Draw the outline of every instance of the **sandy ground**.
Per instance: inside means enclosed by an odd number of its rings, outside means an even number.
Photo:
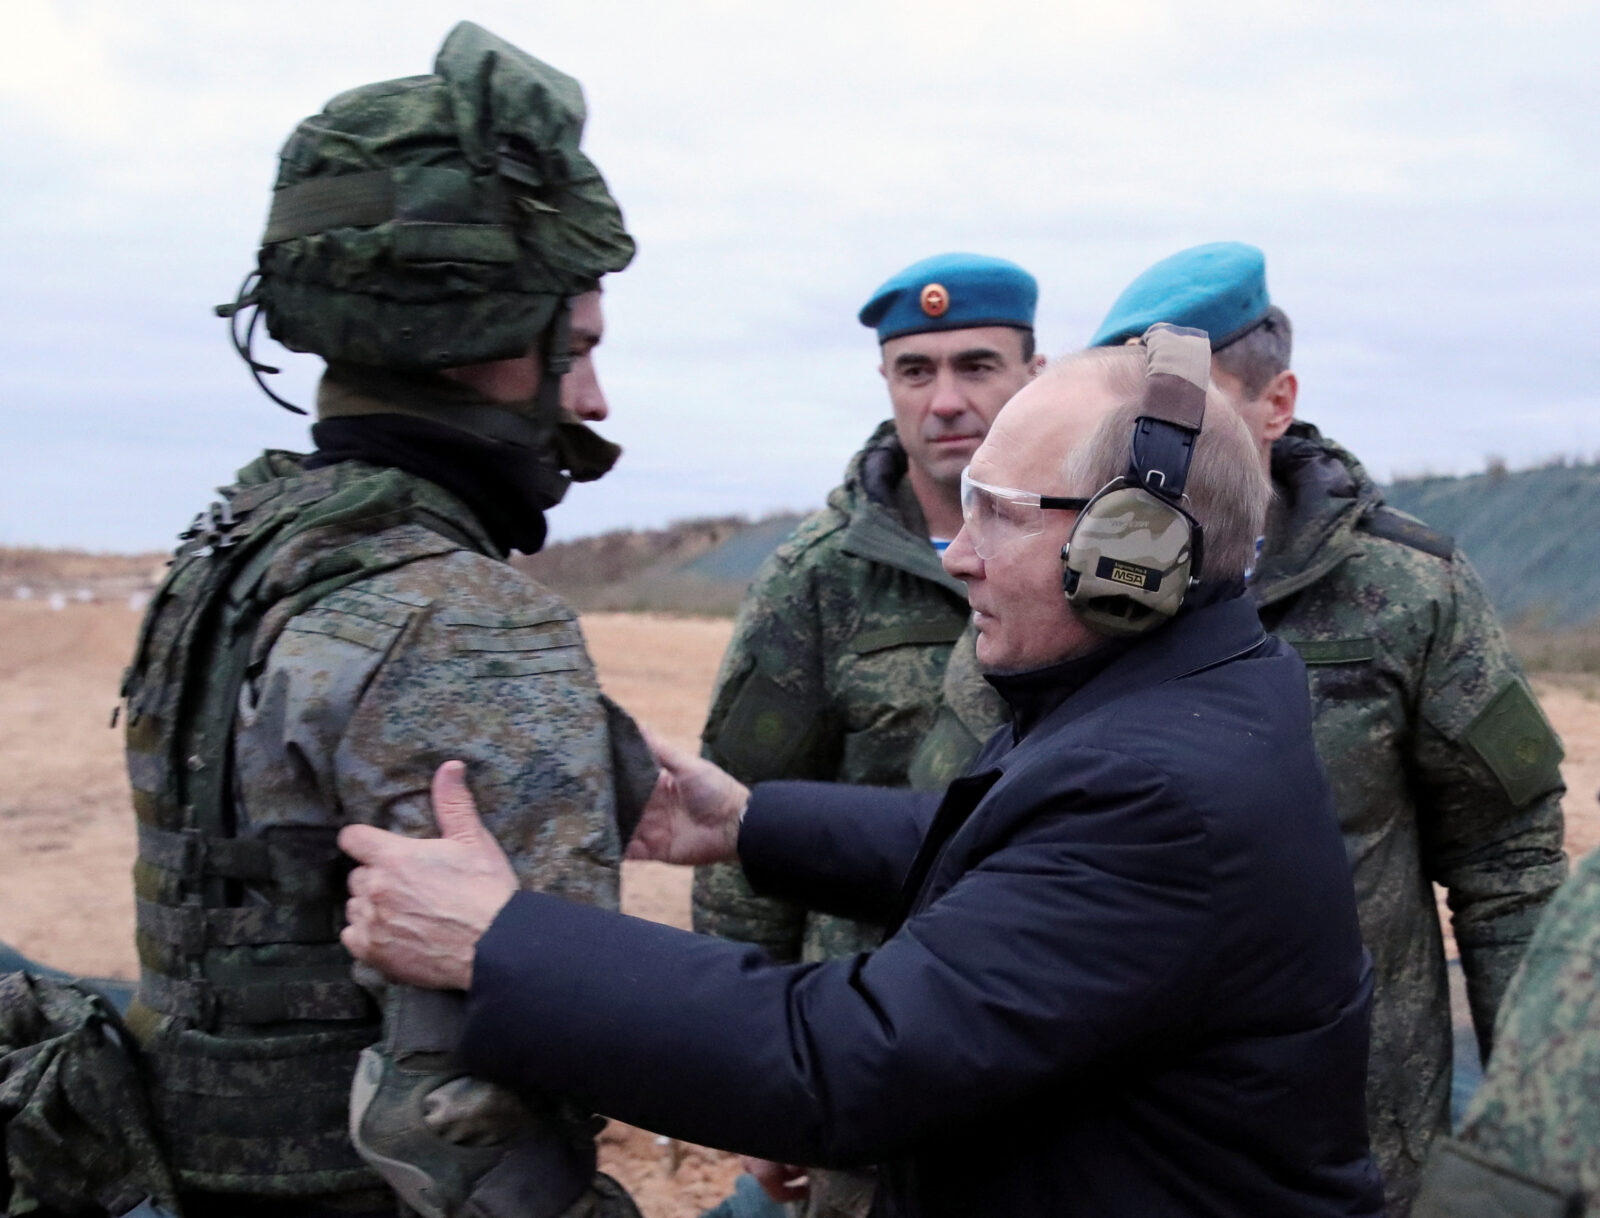
[[[124,604],[69,604],[59,610],[37,600],[0,602],[0,767],[11,777],[0,792],[0,939],[60,967],[92,974],[132,977],[136,974],[129,879],[134,841],[118,731],[107,730],[122,667],[131,653],[139,617]],[[584,629],[607,691],[668,740],[693,748],[730,627],[727,621],[612,614],[585,617]],[[602,1137],[602,1163],[633,1190],[648,1218],[687,1218],[724,1195],[738,1168],[728,1155],[660,1140],[647,1132],[613,1124]],[[1569,849],[1579,855],[1600,844],[1595,792],[1600,786],[1600,683],[1592,678],[1536,678],[1540,700],[1565,741]],[[690,878],[684,870],[657,864],[628,864],[623,899],[630,913],[686,927]]]
[[[131,653],[140,616],[124,604],[70,604],[57,611],[38,600],[0,602],[0,771],[12,776],[0,792],[0,937],[31,957],[84,974],[136,977],[129,870],[135,849],[121,750],[121,731],[107,730],[122,671]],[[607,691],[668,740],[693,749],[732,624],[724,620],[658,618],[642,615],[599,615],[584,619],[584,629]],[[660,1139],[642,1130],[614,1123],[601,1136],[601,1165],[632,1190],[647,1218],[689,1218],[727,1194],[739,1169],[733,1156]],[[624,906],[631,913],[687,928],[690,878],[686,869],[651,863],[628,863],[624,874]]]

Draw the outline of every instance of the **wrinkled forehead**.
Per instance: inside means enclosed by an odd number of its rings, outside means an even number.
[[[989,326],[916,333],[890,338],[881,344],[880,351],[883,363],[888,368],[899,361],[938,362],[965,357],[972,358],[990,354],[1005,360],[1017,360],[1021,357],[1022,331],[1008,326]]]
[[[987,483],[1046,494],[1073,493],[1066,484],[1065,467],[1069,455],[1092,436],[1102,420],[1120,403],[1097,371],[1088,366],[1066,365],[1025,386],[1003,406],[971,463],[974,478]]]

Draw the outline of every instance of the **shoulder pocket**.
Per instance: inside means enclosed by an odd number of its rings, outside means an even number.
[[[1513,677],[1467,728],[1463,739],[1491,770],[1514,805],[1519,807],[1550,788],[1559,780],[1559,764],[1563,757],[1562,745],[1523,681]]]
[[[748,677],[732,701],[720,732],[711,744],[712,758],[745,783],[790,776],[792,763],[812,747],[821,730],[822,707],[799,698],[757,669]]]

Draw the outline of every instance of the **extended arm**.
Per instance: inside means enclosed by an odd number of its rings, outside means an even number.
[[[941,793],[808,782],[775,782],[758,785],[752,792],[749,811],[737,845],[741,864],[754,891],[834,914],[882,923],[887,921],[925,833],[940,802]]]
[[[1069,817],[1049,808],[873,953],[816,965],[775,965],[753,950],[532,895],[513,897],[480,943],[474,966],[467,1064],[510,1083],[569,1091],[599,1111],[683,1138],[787,1162],[844,1165],[881,1160],[945,1127],[972,1121],[1053,1079],[1158,1041],[1164,1030],[1182,1022],[1200,993],[1209,939],[1205,843],[1165,792],[1149,791],[1137,843],[1101,832],[1129,807],[1078,802]],[[1135,938],[1150,949],[1131,959],[1126,945]]]

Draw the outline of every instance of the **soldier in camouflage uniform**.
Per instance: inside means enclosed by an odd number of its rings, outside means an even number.
[[[746,783],[784,777],[938,789],[961,772],[1002,715],[999,697],[977,676],[964,587],[940,565],[940,548],[960,530],[959,475],[1002,405],[1043,366],[1031,334],[1038,287],[1032,276],[1008,261],[953,253],[915,263],[883,284],[859,314],[862,324],[876,328],[895,417],[875,431],[821,511],[809,517],[763,566],[745,599],[719,675],[703,738],[706,755]],[[699,931],[761,945],[778,960],[833,958],[877,945],[881,928],[755,898],[735,864],[698,868],[694,888],[694,924]],[[872,1185],[847,1173],[813,1173],[810,1215],[865,1214]],[[931,730],[936,743],[911,774],[912,755]]]
[[[1318,749],[1329,775],[1352,867],[1363,933],[1376,970],[1368,1097],[1369,1127],[1392,1218],[1407,1215],[1431,1141],[1448,1130],[1453,1040],[1445,958],[1432,885],[1446,888],[1481,1052],[1490,1053],[1496,1011],[1542,911],[1565,875],[1559,742],[1539,709],[1469,562],[1446,537],[1383,504],[1381,494],[1354,456],[1293,417],[1298,384],[1289,368],[1290,322],[1267,298],[1262,253],[1250,246],[1223,242],[1184,251],[1150,268],[1123,292],[1092,344],[1120,344],[1159,320],[1201,328],[1213,335],[1213,377],[1255,432],[1277,491],[1253,585],[1265,626],[1297,648],[1307,666]]]
[[[1600,990],[1596,970],[1600,957],[1600,851],[1591,852],[1551,902],[1506,993],[1497,1027],[1494,1053],[1457,1137],[1435,1145],[1413,1213],[1416,1218],[1580,1218],[1600,1206]]]
[[[393,1213],[396,1193],[417,1212],[524,1218],[636,1214],[624,1191],[596,1169],[592,1124],[585,1115],[471,1080],[452,1061],[460,998],[377,984],[376,974],[357,976],[339,940],[346,866],[333,841],[341,825],[360,821],[423,837],[437,834],[428,801],[431,772],[444,758],[467,758],[487,822],[527,886],[614,908],[629,814],[655,778],[633,723],[602,696],[572,610],[502,560],[543,542],[544,514],[573,478],[599,477],[618,452],[583,423],[606,415],[588,357],[599,336],[598,279],[628,263],[634,247],[600,176],[578,147],[585,113],[577,82],[467,22],[443,44],[432,74],[353,89],[301,124],[285,146],[255,283],[225,315],[255,304],[280,342],[324,357],[312,456],[267,452],[193,525],[150,609],[126,684],[128,760],[140,833],[135,876],[141,980],[128,1023],[141,1044],[154,1117],[187,1216]]]

